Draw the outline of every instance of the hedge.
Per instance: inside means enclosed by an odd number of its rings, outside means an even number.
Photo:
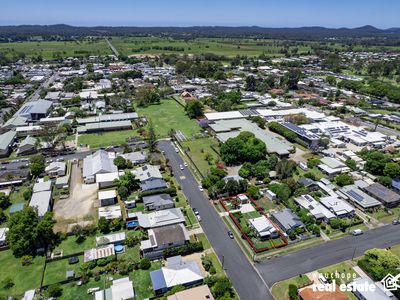
[[[182,255],[182,256],[191,254],[196,252],[200,252],[204,250],[204,248],[202,242],[200,241],[201,242],[196,242],[190,243],[186,245],[178,247],[172,248],[167,249],[163,251],[164,258],[165,257],[169,257],[173,256]]]
[[[141,198],[147,196],[155,195],[156,194],[160,194],[164,193],[169,194],[172,196],[176,196],[177,194],[176,188],[172,187],[169,188],[161,189],[146,191],[142,192],[139,194],[139,198]]]

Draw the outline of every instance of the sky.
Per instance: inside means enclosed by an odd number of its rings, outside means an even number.
[[[345,27],[358,27],[366,25],[371,25],[380,28],[400,27],[400,0],[252,0],[140,0],[0,0],[0,25],[40,24],[38,25],[65,24],[80,26],[192,26],[198,25],[237,26],[286,27],[315,26],[323,26],[332,28]]]

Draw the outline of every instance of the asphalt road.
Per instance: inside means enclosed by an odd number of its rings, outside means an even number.
[[[382,125],[378,125],[377,129],[376,127],[376,131],[377,131],[390,136],[395,136],[399,137],[400,136],[400,132],[396,130],[386,127]],[[372,128],[370,129],[375,129],[375,124],[371,122],[368,122],[361,120],[361,125],[367,127]]]
[[[376,248],[385,248],[396,244],[400,244],[400,225],[388,225],[375,229],[366,231],[363,235],[357,236],[348,236],[316,246],[291,253],[257,264],[257,268],[267,284],[271,287],[276,282],[286,279],[334,264],[362,255],[367,249]]]
[[[175,152],[174,147],[170,141],[159,141],[158,146],[165,154],[168,159],[173,171],[175,177],[182,188],[182,190],[188,199],[191,206],[197,208],[202,219],[201,224],[204,231],[211,243],[220,260],[224,265],[226,271],[241,299],[248,300],[269,299],[273,298],[264,282],[243,253],[236,241],[229,238],[227,234],[228,229],[206,196],[199,190],[197,182],[188,168],[181,170],[179,166],[185,163],[179,154]]]

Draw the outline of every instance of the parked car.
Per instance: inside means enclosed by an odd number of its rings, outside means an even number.
[[[71,257],[68,259],[68,263],[72,265],[73,264],[75,264],[79,262],[79,261],[78,257],[73,256],[75,257]]]
[[[202,219],[201,218],[199,214],[196,215],[198,221],[201,222]]]
[[[352,234],[355,236],[362,235],[364,232],[360,229],[356,229],[354,230],[353,230]]]
[[[318,278],[321,283],[324,284],[328,284],[328,280],[324,277],[326,276],[320,275],[319,274],[319,278]]]
[[[197,209],[198,208],[194,208],[192,209],[195,215],[199,215],[199,213]]]
[[[175,152],[178,153],[179,151],[177,147],[175,147]]]
[[[182,164],[179,166],[181,170],[184,170],[184,166]]]
[[[184,162],[184,166],[187,167],[188,166],[187,162]]]
[[[200,185],[198,186],[200,191],[203,192],[203,187]]]
[[[232,232],[230,231],[227,232],[229,237],[232,239],[234,239],[234,236]]]
[[[400,224],[400,220],[398,219],[396,219],[392,221],[392,224],[395,225],[399,225]]]

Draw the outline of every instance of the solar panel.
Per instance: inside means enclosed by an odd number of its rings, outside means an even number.
[[[356,192],[357,191],[351,190],[346,193],[356,200],[358,202],[362,202],[364,199],[364,197]]]

